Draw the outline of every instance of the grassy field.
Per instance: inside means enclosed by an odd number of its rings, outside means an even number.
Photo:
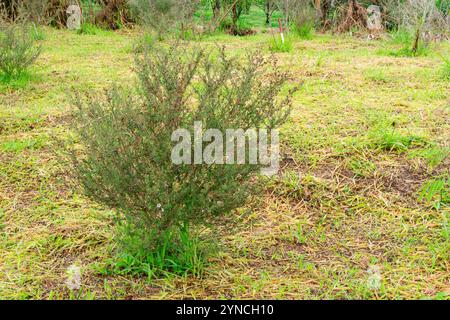
[[[293,112],[289,123],[282,128],[283,154],[282,170],[276,178],[263,180],[264,193],[249,202],[251,213],[245,216],[245,227],[221,231],[217,246],[211,252],[203,275],[182,277],[168,275],[158,280],[104,272],[114,254],[113,213],[85,199],[79,187],[69,175],[61,154],[64,148],[60,142],[70,135],[71,126],[69,94],[75,92],[86,93],[105,89],[115,82],[130,84],[134,81],[132,48],[139,34],[125,31],[85,35],[45,28],[45,39],[41,41],[44,51],[26,86],[20,82],[10,85],[0,84],[0,299],[50,299],[73,298],[66,287],[66,269],[74,263],[83,268],[81,298],[159,299],[190,298],[370,299],[415,298],[448,299],[450,292],[448,184],[437,195],[421,193],[428,184],[449,179],[449,82],[441,56],[449,55],[449,43],[433,48],[427,56],[413,58],[389,56],[385,53],[398,47],[390,42],[318,34],[310,40],[294,40],[292,52],[275,54],[283,68],[292,72],[292,84],[301,84],[301,90],[295,95]],[[203,46],[225,45],[230,53],[240,54],[247,49],[260,49],[268,55],[269,33],[243,38],[220,35],[203,39],[197,43]]]

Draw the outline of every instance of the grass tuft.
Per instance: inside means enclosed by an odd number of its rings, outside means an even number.
[[[0,92],[6,89],[10,89],[17,90],[25,88],[31,83],[38,79],[37,75],[36,74],[32,72],[25,71],[18,74],[12,75],[8,75],[1,73],[0,74]],[[3,90],[2,89],[3,86]]]
[[[374,148],[390,151],[405,151],[415,146],[422,146],[426,144],[426,140],[422,137],[417,135],[405,135],[400,132],[397,128],[393,127],[382,127],[376,129],[369,133],[369,137]]]
[[[293,33],[297,36],[302,39],[309,40],[313,39],[314,33],[315,32],[314,27],[314,22],[312,21],[310,22],[306,22],[302,24],[299,26],[294,25],[292,28]]]
[[[77,30],[77,33],[81,35],[98,35],[104,33],[105,31],[95,25],[94,25],[90,23],[83,23],[80,28],[81,29]]]
[[[285,35],[285,40],[283,44],[283,42],[280,35],[274,35],[270,38],[269,47],[270,51],[273,52],[285,52],[283,53],[291,52],[293,47],[291,37]]]
[[[129,235],[129,232],[123,233],[122,241],[126,242],[126,249],[122,249],[114,259],[109,260],[106,266],[96,269],[102,274],[111,275],[115,274],[124,275],[140,276],[144,275],[149,279],[156,277],[164,277],[171,274],[180,276],[193,275],[197,277],[201,276],[204,270],[205,259],[199,238],[191,235],[188,228],[184,227],[179,230],[175,229],[165,234],[162,242],[155,248],[150,250],[140,242],[139,237],[135,238]]]
[[[444,80],[450,80],[450,59],[446,57],[442,56],[443,64],[441,70],[441,78]]]

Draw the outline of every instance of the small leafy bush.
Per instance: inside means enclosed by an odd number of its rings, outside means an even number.
[[[40,55],[41,51],[41,47],[35,44],[35,40],[31,35],[28,28],[15,26],[7,26],[0,31],[0,72],[3,79],[12,80],[22,77],[29,69]]]
[[[193,134],[194,121],[201,122],[204,129],[214,128],[223,132],[231,128],[274,128],[280,125],[287,119],[290,109],[290,94],[284,99],[276,99],[286,80],[286,74],[277,70],[276,66],[266,69],[269,60],[264,58],[258,53],[249,53],[244,60],[227,56],[224,50],[210,51],[189,48],[182,44],[171,44],[155,43],[136,54],[136,65],[138,84],[132,88],[121,88],[116,86],[110,89],[105,97],[90,97],[75,99],[79,109],[76,114],[79,148],[74,149],[73,156],[75,171],[87,195],[92,199],[116,210],[121,226],[119,230],[123,251],[135,258],[135,262],[141,267],[144,260],[153,269],[161,268],[180,271],[198,269],[198,250],[192,246],[192,240],[186,241],[186,230],[195,230],[190,232],[195,237],[197,227],[223,222],[223,217],[244,204],[253,189],[251,181],[261,166],[249,164],[238,165],[200,164],[173,164],[171,157],[174,144],[171,139],[174,131],[183,128]]]

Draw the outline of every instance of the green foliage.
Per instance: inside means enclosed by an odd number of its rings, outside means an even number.
[[[384,131],[378,131],[376,135],[377,135],[377,139],[376,143],[381,149],[393,151],[395,150],[399,151],[403,151],[408,149],[415,143],[420,143],[423,141],[421,137],[410,135],[404,135],[394,129],[390,130]]]
[[[45,145],[45,137],[39,137],[35,139],[24,139],[7,141],[2,143],[0,143],[0,151],[7,153],[10,152],[17,153],[21,152],[26,149],[31,150],[35,150],[41,148]]]
[[[404,47],[398,50],[393,50],[388,52],[388,55],[396,57],[411,57],[424,56],[428,55],[429,51],[429,48],[423,45],[419,45],[419,46],[415,52],[411,47]]]
[[[275,35],[270,39],[269,46],[270,51],[275,52],[291,52],[293,47],[291,38],[289,36],[285,36],[285,40],[284,43],[279,35]]]
[[[412,44],[414,36],[411,32],[405,29],[400,28],[391,33],[391,42],[395,44],[403,45],[404,46],[408,46]]]
[[[448,0],[436,0],[436,8],[437,8],[445,15],[447,15],[450,8],[450,1]]]
[[[39,56],[41,52],[41,47],[36,45],[34,39],[30,34],[29,29],[25,27],[11,26],[7,26],[0,31],[0,74],[2,78],[2,82],[8,82],[22,77],[29,69]]]
[[[447,175],[447,177],[443,177],[434,179],[429,181],[424,184],[419,192],[419,201],[423,201],[432,202],[435,209],[439,210],[443,206],[448,206],[450,203],[450,179]]]
[[[154,45],[156,41],[155,37],[148,33],[147,33],[138,39],[133,48],[134,52],[137,53],[142,53],[148,48]]]
[[[78,135],[81,146],[73,152],[76,173],[88,196],[94,200],[117,210],[123,218],[127,232],[134,239],[128,247],[135,247],[136,240],[143,252],[140,257],[157,254],[167,241],[167,234],[173,239],[176,232],[183,232],[183,228],[199,226],[219,222],[221,217],[242,205],[252,190],[251,179],[261,167],[257,165],[175,165],[171,157],[173,147],[172,134],[181,127],[193,133],[193,121],[200,121],[205,129],[214,128],[224,132],[230,128],[274,128],[286,121],[290,108],[290,93],[281,101],[275,100],[286,79],[286,74],[275,70],[267,74],[263,71],[268,62],[257,53],[249,53],[244,61],[227,57],[224,50],[209,52],[198,49],[190,49],[181,44],[168,45],[157,43],[136,55],[136,67],[139,83],[135,88],[129,89],[113,87],[106,97],[88,97],[76,100],[79,110],[76,114]]]

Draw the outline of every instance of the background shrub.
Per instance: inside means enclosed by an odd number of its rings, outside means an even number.
[[[160,37],[166,34],[179,30],[183,33],[187,29],[191,27],[193,17],[198,5],[199,1],[195,0],[130,0],[129,5],[133,16],[141,24],[150,28],[157,33]]]
[[[36,45],[35,40],[28,27],[12,26],[2,27],[0,34],[0,71],[5,78],[16,78],[24,74],[37,59],[41,52],[41,47]]]
[[[272,68],[272,72],[264,71],[269,61],[256,53],[248,54],[243,60],[226,57],[224,50],[210,52],[192,49],[178,44],[165,45],[156,43],[136,56],[136,69],[139,80],[137,87],[130,89],[111,88],[106,97],[93,97],[76,100],[79,107],[77,131],[82,151],[74,154],[74,162],[77,175],[87,194],[92,199],[117,210],[126,230],[126,239],[134,240],[124,244],[126,248],[138,248],[151,255],[162,250],[167,253],[168,248],[164,244],[168,233],[176,243],[175,234],[192,226],[207,225],[222,221],[221,217],[244,203],[251,190],[251,180],[260,165],[174,165],[171,159],[172,146],[171,135],[176,129],[183,128],[193,131],[193,121],[201,121],[204,129],[213,128],[223,131],[230,128],[275,128],[285,121],[290,111],[290,93],[282,102],[275,99],[286,80],[287,75]]]
[[[36,24],[49,25],[60,27],[66,27],[67,16],[66,12],[67,8],[73,2],[69,0],[25,0],[27,1],[19,0],[0,0],[0,7],[2,19],[10,23],[18,23],[31,22]]]
[[[100,27],[113,30],[119,29],[129,22],[133,20],[130,13],[128,4],[128,0],[97,0],[97,2],[101,8],[99,12],[95,15],[95,21]]]

